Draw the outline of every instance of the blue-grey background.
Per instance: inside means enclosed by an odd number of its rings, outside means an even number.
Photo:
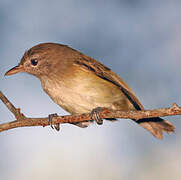
[[[15,105],[20,108],[25,115],[33,117],[44,117],[51,113],[67,114],[59,107],[42,91],[39,80],[32,76],[25,74],[18,74],[14,76],[5,78],[4,73],[18,63],[25,50],[41,42],[56,42],[66,44],[100,61],[111,68],[125,80],[132,88],[146,109],[166,107],[175,102],[181,105],[181,59],[181,1],[177,0],[152,1],[140,0],[99,0],[58,0],[50,1],[42,0],[20,1],[0,0],[0,88]],[[170,117],[168,118],[176,127],[176,133],[167,136],[162,141],[156,139],[142,128],[130,120],[121,120],[116,123],[104,122],[103,126],[93,125],[86,129],[81,129],[71,125],[62,125],[59,133],[48,127],[44,128],[40,127],[14,129],[0,133],[0,180],[62,179],[79,180],[87,179],[108,180],[132,179],[139,180],[150,179],[178,180],[181,176],[180,166],[181,162],[181,124],[180,117]],[[14,120],[13,116],[0,101],[0,123]]]

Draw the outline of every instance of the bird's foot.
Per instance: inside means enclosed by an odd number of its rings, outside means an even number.
[[[48,117],[49,122],[52,129],[56,129],[58,132],[60,129],[60,124],[56,124],[54,125],[52,124],[52,120],[53,118],[58,116],[56,113],[54,114],[50,114]]]
[[[102,109],[101,107],[98,107],[92,110],[90,116],[91,114],[91,119],[97,121],[95,122],[99,125],[102,125],[103,123],[102,117],[101,119],[99,113],[100,111],[101,113]]]

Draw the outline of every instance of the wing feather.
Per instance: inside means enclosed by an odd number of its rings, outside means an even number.
[[[79,57],[75,59],[74,62],[75,63],[91,71],[101,78],[110,82],[119,87],[120,89],[130,102],[132,103],[136,110],[143,110],[144,108],[134,93],[128,85],[115,73],[110,69],[99,62],[90,57],[85,55],[81,53],[76,57]]]

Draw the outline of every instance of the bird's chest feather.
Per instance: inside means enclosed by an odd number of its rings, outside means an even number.
[[[45,80],[41,79],[43,89],[52,99],[55,102],[59,105],[64,109],[72,114],[77,114],[90,112],[93,109],[97,107],[111,107],[113,103],[117,101],[124,100],[123,97],[124,98],[119,88],[113,84],[105,80],[100,78],[94,74],[88,71],[81,70],[77,70],[70,76],[66,78],[49,78]]]

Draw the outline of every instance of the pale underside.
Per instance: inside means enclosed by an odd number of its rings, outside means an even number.
[[[67,111],[72,114],[78,114],[91,112],[94,108],[101,107],[105,107],[118,110],[128,110],[135,109],[128,99],[125,96],[122,92],[119,87],[110,82],[99,77],[94,73],[90,71],[83,68],[74,68],[77,70],[68,73],[71,73],[68,78],[50,78],[52,77],[46,78],[41,78],[42,86],[44,90],[52,99],[54,101],[60,106]]]

